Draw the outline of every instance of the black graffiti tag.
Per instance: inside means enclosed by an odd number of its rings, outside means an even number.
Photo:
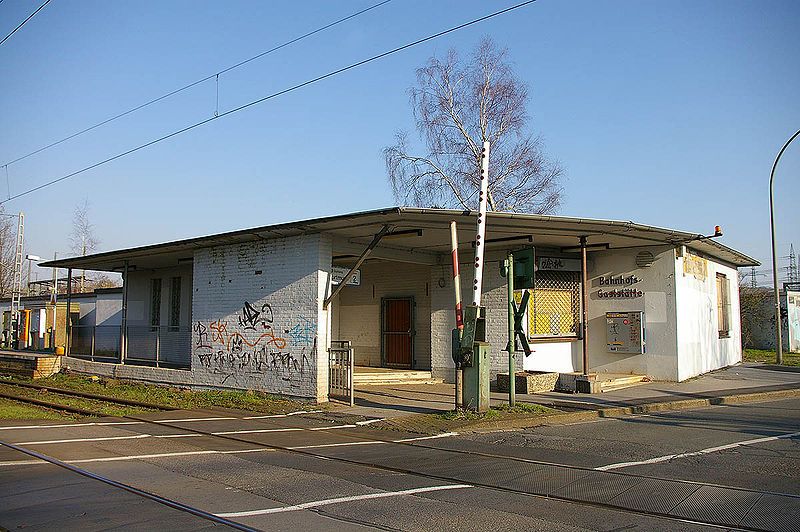
[[[267,304],[262,305],[260,311],[255,309],[250,302],[245,301],[241,314],[238,319],[239,325],[246,330],[258,330],[259,326],[263,330],[270,329],[274,318],[271,306]]]

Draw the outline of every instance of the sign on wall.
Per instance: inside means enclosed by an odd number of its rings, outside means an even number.
[[[351,268],[333,266],[331,273],[331,282],[334,286],[340,284],[345,275],[346,275]],[[361,283],[361,270],[358,268],[347,282],[346,285],[351,286],[359,286]]]
[[[707,260],[703,258],[687,252],[684,257],[683,267],[684,275],[692,275],[698,280],[705,281],[707,277]]]
[[[581,271],[581,260],[576,258],[551,257],[541,256],[538,259],[538,269],[545,271]]]
[[[643,280],[635,275],[620,275],[616,276],[612,275],[602,276],[598,278],[598,284],[603,288],[597,289],[597,297],[602,299],[615,298],[626,298],[624,299],[643,297],[643,291],[633,286]]]
[[[643,311],[632,311],[628,312],[606,312],[607,328],[607,350],[611,352],[641,354],[645,352],[644,336],[643,315]]]

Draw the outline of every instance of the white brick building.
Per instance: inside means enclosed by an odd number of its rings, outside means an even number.
[[[123,272],[125,285],[120,347],[113,354],[71,350],[66,364],[74,370],[159,382],[212,387],[254,389],[323,401],[328,397],[328,350],[331,340],[350,340],[357,365],[431,371],[434,377],[452,380],[451,333],[455,319],[450,253],[449,221],[457,221],[464,300],[470,301],[475,215],[469,212],[406,208],[393,208],[243,230],[218,235],[54,261],[43,266]],[[588,371],[643,374],[659,380],[681,380],[741,361],[737,267],[756,265],[757,261],[701,235],[623,222],[489,212],[487,227],[483,303],[487,307],[488,339],[492,346],[492,374],[507,369],[507,284],[499,269],[508,251],[534,247],[537,272],[525,323],[533,351],[528,357],[518,354],[518,366],[528,370],[571,372],[582,370],[581,305],[582,292],[579,237],[586,236],[588,260],[586,290]],[[606,312],[643,311],[645,346],[643,354],[609,351]],[[360,284],[346,287],[333,297],[332,273],[350,268],[383,229],[384,234],[359,268]]]

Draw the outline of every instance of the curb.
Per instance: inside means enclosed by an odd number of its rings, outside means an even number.
[[[456,431],[461,434],[512,431],[521,430],[546,425],[560,425],[602,419],[669,411],[689,410],[711,406],[740,404],[773,400],[785,398],[800,397],[800,388],[738,394],[726,396],[656,402],[637,405],[601,408],[576,412],[564,413],[490,421],[478,421],[461,425],[446,422],[430,424],[430,428],[434,428],[444,431]],[[427,434],[435,432],[414,430],[413,421],[407,425],[400,420],[406,419],[410,421],[418,416],[426,416],[430,414],[418,414],[384,421],[372,426],[389,430],[402,430]],[[400,421],[399,425],[393,421]]]
[[[668,411],[674,411],[687,410],[711,406],[739,404],[772,400],[784,398],[800,397],[800,388],[774,391],[750,393],[708,398],[687,399],[650,403],[631,406],[602,408],[590,411],[551,415],[530,419],[520,419],[492,422],[485,424],[478,423],[460,428],[460,432],[489,432],[507,430],[517,430],[549,424],[562,424],[604,418],[613,418],[628,415],[637,415]]]

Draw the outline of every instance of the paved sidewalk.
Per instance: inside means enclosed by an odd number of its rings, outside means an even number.
[[[634,407],[643,405],[696,399],[711,400],[738,395],[786,390],[800,390],[800,371],[796,368],[751,364],[743,364],[710,373],[681,383],[667,382],[650,382],[628,388],[600,394],[570,394],[554,392],[539,394],[517,394],[518,402],[535,403],[567,411],[586,410],[596,410],[618,407]],[[399,385],[363,386],[356,390],[356,407],[334,406],[335,410],[371,417],[389,418],[418,413],[436,413],[453,409],[454,386],[450,384],[427,384]],[[491,396],[493,405],[507,402],[507,394],[493,392]]]

